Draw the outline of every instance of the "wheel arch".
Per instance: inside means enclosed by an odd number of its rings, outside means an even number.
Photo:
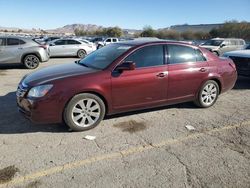
[[[68,104],[72,99],[73,97],[80,94],[87,93],[93,94],[97,96],[104,102],[105,108],[105,115],[107,114],[109,110],[109,106],[107,100],[100,92],[91,90],[85,90],[87,91],[83,91],[76,93],[70,97],[67,101],[64,106],[63,112],[62,116],[63,115],[66,108]]]
[[[27,55],[36,55],[34,56],[38,57],[39,61],[41,62],[42,61],[41,58],[40,54],[36,52],[27,52],[29,53],[24,53],[21,57],[21,63],[23,63],[24,59]]]

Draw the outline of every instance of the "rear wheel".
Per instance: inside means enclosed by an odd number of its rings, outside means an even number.
[[[218,97],[219,93],[219,87],[217,83],[218,82],[212,81],[214,80],[209,80],[203,85],[199,92],[199,94],[197,100],[195,102],[199,107],[206,108],[212,106],[216,101]]]
[[[219,56],[219,53],[215,51],[211,52],[217,56]]]
[[[77,53],[77,57],[79,58],[83,58],[87,55],[86,51],[81,49],[81,51],[80,49]]]
[[[77,131],[82,131],[91,129],[98,125],[102,120],[104,118],[105,112],[105,105],[103,101],[97,96],[93,94],[88,93],[84,93],[82,94],[76,95],[76,96],[72,98],[65,109],[64,114],[64,118],[65,122],[72,130]]]
[[[97,47],[97,49],[99,49],[103,47],[103,45],[99,44]]]
[[[38,67],[40,63],[40,62],[39,58],[35,55],[26,55],[23,60],[23,63],[26,68],[30,69],[34,69]]]

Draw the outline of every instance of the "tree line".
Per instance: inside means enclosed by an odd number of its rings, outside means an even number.
[[[215,28],[208,32],[204,32],[200,31],[196,32],[192,31],[188,31],[180,32],[173,30],[169,29],[157,30],[154,29],[150,26],[145,26],[141,32],[138,32],[133,35],[133,37],[156,37],[162,39],[185,40],[206,40],[212,38],[218,37],[229,38],[242,38],[246,40],[250,40],[250,23],[248,22],[228,21],[230,22],[225,22],[222,27]],[[75,35],[78,36],[101,36],[116,37],[120,37],[125,36],[125,35],[122,29],[118,27],[111,27],[107,28],[104,28],[98,29],[94,31],[86,31],[78,29],[75,29]]]
[[[123,30],[121,28],[117,27],[110,27],[108,28],[103,28],[92,31],[86,31],[78,29],[75,29],[74,32],[76,36],[102,36],[115,37],[119,37],[123,36]]]

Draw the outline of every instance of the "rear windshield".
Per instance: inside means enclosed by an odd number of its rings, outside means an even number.
[[[39,42],[39,39],[35,39],[37,38],[31,40],[40,45],[43,43]]]

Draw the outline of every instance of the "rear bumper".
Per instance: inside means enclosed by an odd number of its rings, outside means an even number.
[[[47,51],[43,50],[44,51],[40,52],[40,58],[41,62],[45,62],[49,61],[50,57]]]

